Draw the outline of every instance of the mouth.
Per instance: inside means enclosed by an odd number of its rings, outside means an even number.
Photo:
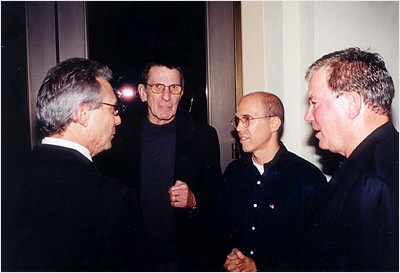
[[[315,124],[317,123],[312,122],[311,125],[312,129],[315,131],[320,131],[319,127]]]
[[[158,107],[164,110],[168,110],[172,109],[172,106],[166,105],[161,105]]]
[[[239,140],[241,143],[249,139],[249,137],[245,136],[239,136]]]
[[[317,126],[313,125],[312,126],[313,131],[315,131],[315,135],[320,134],[321,131]]]

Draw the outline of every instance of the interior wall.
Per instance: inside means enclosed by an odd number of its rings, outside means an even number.
[[[314,7],[314,35],[315,55],[320,56],[336,48],[343,48],[351,46],[358,46],[363,49],[372,48],[370,49],[381,54],[386,63],[387,68],[392,75],[396,88],[396,96],[393,105],[393,120],[396,127],[399,128],[399,1],[356,1],[354,2],[315,2]],[[337,20],[338,16],[345,19]]]
[[[316,59],[329,52],[355,46],[365,49],[369,48],[381,54],[385,61],[388,69],[392,76],[396,87],[396,95],[392,105],[393,109],[392,118],[397,130],[399,127],[399,2],[395,1],[346,1],[342,2],[330,1],[259,1],[253,2],[242,1],[243,69],[243,95],[261,89],[276,93],[284,103],[286,115],[284,135],[282,139],[288,149],[311,161],[322,169],[321,159],[316,151],[316,147],[310,143],[313,134],[311,127],[304,119],[304,115],[308,108],[307,93],[307,83],[304,79],[306,69]],[[253,41],[250,37],[256,37]]]

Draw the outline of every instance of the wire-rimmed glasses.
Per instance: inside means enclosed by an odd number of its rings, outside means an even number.
[[[117,104],[111,104],[103,102],[100,102],[101,104],[113,107],[113,114],[116,116],[118,116],[120,112],[125,110],[125,105],[119,103]]]
[[[261,117],[252,117],[247,115],[243,115],[245,116],[239,117],[235,116],[231,121],[232,126],[236,128],[239,124],[241,121],[243,125],[246,129],[249,125],[251,120],[266,118],[274,117],[272,116],[274,115],[270,115]]]
[[[178,95],[183,91],[183,87],[179,84],[174,84],[167,86],[165,84],[159,83],[152,84],[146,83],[146,85],[148,85],[151,87],[151,91],[156,94],[159,94],[163,92],[165,88],[168,88],[169,92],[174,95]]]

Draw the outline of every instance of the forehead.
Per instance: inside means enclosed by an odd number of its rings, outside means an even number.
[[[327,84],[327,69],[322,69],[315,71],[313,75],[311,77],[308,84],[308,94],[309,98],[313,98],[319,96],[323,93],[327,93],[328,90],[329,92],[329,88]]]
[[[178,70],[174,69],[170,69],[166,67],[162,66],[155,66],[150,69],[148,75],[149,79],[151,79],[156,80],[154,79],[161,80],[178,80],[178,82],[180,78],[180,74]]]
[[[256,95],[253,95],[245,97],[239,103],[237,112],[238,116],[249,115],[249,116],[253,116],[257,115],[264,114],[264,107],[262,103],[261,97]]]

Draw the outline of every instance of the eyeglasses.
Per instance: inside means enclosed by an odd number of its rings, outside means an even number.
[[[151,91],[156,94],[159,94],[163,92],[166,87],[167,87],[170,93],[174,95],[178,95],[183,91],[183,87],[181,85],[177,84],[173,84],[169,86],[164,85],[166,84],[158,83],[152,84],[146,83],[147,86],[148,84],[151,88]]]
[[[249,125],[251,120],[266,118],[274,117],[271,115],[260,117],[253,117],[246,115],[245,115],[241,117],[234,117],[231,121],[232,126],[236,128],[239,124],[240,120],[246,129]]]
[[[111,104],[103,102],[100,102],[100,104],[101,104],[113,107],[113,114],[116,116],[118,116],[120,112],[120,111],[124,111],[125,109],[125,105],[119,104]]]

